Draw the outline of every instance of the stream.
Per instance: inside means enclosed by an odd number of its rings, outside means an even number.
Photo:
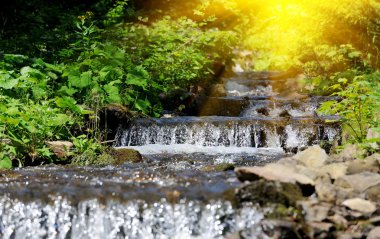
[[[256,205],[248,203],[237,207],[234,192],[241,184],[237,179],[231,167],[261,165],[275,161],[308,146],[321,143],[328,146],[339,140],[340,132],[338,125],[323,122],[333,117],[318,116],[315,111],[320,104],[329,98],[313,96],[308,97],[297,92],[293,78],[283,77],[278,73],[264,73],[244,72],[231,74],[221,79],[220,90],[211,93],[202,99],[201,106],[196,115],[152,119],[140,119],[134,122],[127,128],[119,128],[115,147],[125,147],[138,150],[143,155],[143,163],[126,163],[120,166],[93,167],[47,166],[24,168],[1,174],[0,181],[0,236],[5,239],[48,238],[107,238],[152,239],[176,238],[180,239],[193,238],[226,238],[238,232],[243,238],[264,238],[260,223],[263,218],[261,210]]]

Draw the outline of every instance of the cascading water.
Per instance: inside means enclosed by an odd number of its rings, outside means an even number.
[[[315,97],[287,97],[286,92],[294,89],[279,86],[285,85],[287,80],[277,76],[272,80],[273,74],[240,72],[223,80],[223,91],[205,98],[197,116],[178,117],[155,119],[139,119],[125,129],[119,129],[116,146],[137,149],[143,154],[143,162],[118,166],[96,167],[65,167],[61,166],[28,168],[0,174],[0,237],[8,239],[41,238],[137,238],[141,239],[170,238],[224,238],[239,234],[249,238],[265,238],[260,226],[262,215],[256,205],[249,204],[237,207],[234,198],[234,189],[240,185],[233,171],[222,171],[217,167],[224,166],[259,165],[274,161],[287,155],[285,151],[293,151],[322,141],[326,144],[339,140],[339,129],[336,125],[324,123],[325,118],[316,116],[315,109],[327,98]]]

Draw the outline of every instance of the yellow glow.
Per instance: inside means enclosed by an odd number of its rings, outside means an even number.
[[[345,38],[349,38],[347,34],[351,36],[362,34],[359,32],[352,32],[352,28],[345,33],[344,30],[349,27],[345,24],[348,21],[360,21],[365,20],[367,13],[368,5],[375,4],[379,4],[377,0],[208,0],[204,0],[205,4],[203,9],[206,15],[215,15],[223,19],[225,15],[229,15],[235,8],[238,14],[245,15],[248,19],[249,23],[243,31],[246,34],[244,42],[244,46],[252,50],[256,60],[255,65],[257,69],[278,68],[286,68],[297,63],[298,59],[296,57],[307,47],[312,47],[316,45],[331,42],[339,44],[346,44]],[[332,21],[338,29],[328,29]],[[332,31],[342,31],[342,34],[335,36]],[[352,43],[347,40],[347,44]]]

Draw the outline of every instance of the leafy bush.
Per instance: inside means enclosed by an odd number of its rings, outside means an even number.
[[[340,100],[334,100],[323,103],[319,110],[320,113],[330,115],[340,115],[340,120],[343,124],[345,131],[348,132],[348,142],[354,142],[361,143],[365,141],[368,129],[373,128],[379,130],[380,122],[380,72],[374,72],[369,74],[356,75],[350,84],[346,78],[338,78],[338,83],[331,86],[336,93],[332,94],[335,96],[339,96]]]

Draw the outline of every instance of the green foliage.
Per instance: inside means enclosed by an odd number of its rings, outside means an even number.
[[[208,78],[212,75],[212,63],[219,60],[224,61],[231,52],[233,43],[237,36],[232,31],[222,31],[212,28],[206,29],[208,22],[197,23],[187,18],[181,18],[174,20],[169,17],[166,17],[148,26],[142,22],[139,24],[127,24],[122,34],[124,41],[122,45],[126,52],[131,55],[133,64],[140,64],[151,74],[151,78],[158,84],[163,86],[166,91],[180,87],[184,88],[191,84],[199,83],[200,79],[204,80]]]
[[[143,14],[132,20],[137,15],[129,0],[102,0],[95,3],[67,2],[46,5],[46,0],[36,0],[28,1],[18,0],[9,6],[0,9],[0,17],[5,20],[0,34],[0,49],[10,54],[4,54],[0,58],[0,168],[9,168],[17,166],[59,162],[45,142],[52,140],[72,140],[75,148],[72,152],[72,162],[82,165],[93,164],[104,148],[100,144],[103,133],[99,131],[99,118],[98,114],[103,106],[113,103],[122,104],[133,110],[152,116],[160,116],[162,108],[159,96],[180,89],[184,91],[197,84],[206,84],[213,77],[213,65],[216,61],[224,63],[230,54],[237,35],[231,31],[224,31],[214,27],[215,18],[210,15],[195,21],[185,17],[176,19],[165,17],[149,22],[149,18]],[[12,18],[17,9],[19,14],[18,18]],[[178,105],[182,110],[185,105]]]
[[[339,100],[334,100],[323,103],[319,110],[320,113],[330,115],[338,115],[349,136],[348,141],[360,143],[364,142],[369,128],[378,128],[380,124],[380,80],[380,72],[374,72],[374,73],[358,75],[353,78],[351,83],[345,78],[340,78],[337,83],[329,87],[337,93],[332,94],[339,97]]]

